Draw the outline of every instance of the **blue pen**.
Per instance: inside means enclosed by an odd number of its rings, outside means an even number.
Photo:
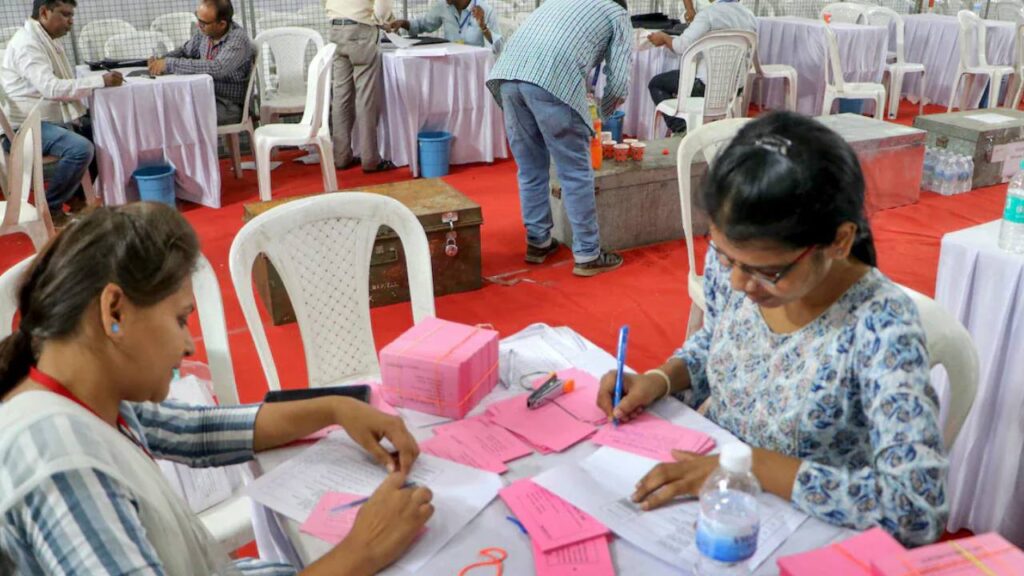
[[[613,408],[617,407],[621,401],[623,380],[628,336],[629,329],[627,324],[620,328],[618,345],[617,360],[617,369],[614,395]],[[613,418],[613,425],[617,427],[619,422],[617,418]]]
[[[529,534],[524,526],[519,520],[512,516],[506,516],[507,521],[508,520],[518,527],[518,528],[525,536]]]
[[[331,514],[335,514],[339,512],[359,506],[366,503],[371,497],[365,497],[360,499],[336,506],[327,511]],[[416,483],[408,481],[403,484],[402,489],[413,487],[417,487]]]

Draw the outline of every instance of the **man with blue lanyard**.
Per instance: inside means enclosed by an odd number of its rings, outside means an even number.
[[[443,27],[444,38],[452,42],[461,43],[477,46],[490,46],[495,53],[501,52],[502,39],[499,30],[497,13],[485,0],[441,0],[435,4],[424,17],[408,20],[396,20],[390,25],[393,31],[403,28],[415,37],[420,34],[433,32]]]
[[[690,45],[709,32],[723,30],[739,30],[757,33],[757,23],[753,13],[737,0],[716,0],[708,6],[698,11],[682,35],[675,38],[663,32],[656,32],[648,36],[648,41],[655,46],[665,46],[678,55],[683,55]],[[654,76],[649,83],[649,91],[656,106],[663,101],[677,97],[679,78],[679,69]],[[705,91],[704,76],[704,66],[700,66],[691,93],[691,97],[702,97]],[[686,124],[682,119],[665,116],[665,122],[674,133],[686,132]],[[690,9],[688,5],[686,15],[689,19]]]

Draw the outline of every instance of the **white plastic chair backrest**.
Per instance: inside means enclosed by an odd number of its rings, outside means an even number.
[[[197,21],[194,14],[187,12],[177,12],[162,15],[154,19],[150,26],[150,30],[156,32],[160,32],[169,37],[176,47],[182,46],[185,43],[194,35],[197,30]]]
[[[175,48],[174,42],[165,34],[161,32],[145,31],[134,31],[113,36],[106,41],[104,49],[104,58],[117,60],[140,59],[163,56]]]
[[[1022,23],[1022,11],[1024,11],[1024,4],[1013,0],[996,0],[990,4],[988,12],[988,19],[992,20]]]
[[[290,202],[261,214],[244,225],[233,241],[230,252],[230,271],[236,293],[263,367],[270,390],[280,389],[279,378],[253,294],[252,271],[257,256],[263,254],[270,260],[280,277],[294,309],[304,347],[310,387],[321,387],[359,377],[373,377],[380,374],[370,319],[369,272],[374,243],[380,226],[389,227],[400,238],[409,281],[413,322],[434,315],[433,286],[429,248],[424,230],[414,214],[399,201],[383,195],[357,192],[323,194]]]
[[[896,48],[895,53],[897,63],[904,63],[905,59],[904,36],[905,29],[904,22],[899,13],[887,7],[876,6],[869,8],[866,12],[866,17],[868,25],[876,25],[885,27],[892,31],[895,31],[895,44]]]
[[[33,255],[15,264],[0,275],[0,339],[7,338],[13,331],[13,323],[18,307],[18,294],[24,273],[28,270],[35,256]]]
[[[973,12],[968,10],[960,10],[957,15],[960,27],[959,31],[960,55],[961,61],[964,66],[970,66],[974,65],[984,67],[988,65],[986,56],[987,36],[986,26],[983,20]]]
[[[699,63],[703,62],[706,72],[703,116],[708,117],[723,117],[727,115],[738,92],[745,82],[746,75],[750,67],[750,58],[756,44],[756,38],[753,34],[736,30],[725,30],[707,33],[690,45],[681,57],[680,87],[691,87],[696,77]],[[685,100],[685,96],[681,93],[680,107]]]
[[[6,194],[6,209],[0,226],[6,227],[18,225],[21,211],[33,191],[32,199],[35,205],[33,209],[41,211],[47,207],[43,183],[40,111],[37,104],[18,129],[12,141],[8,158]]]
[[[942,364],[947,374],[949,383],[948,398],[948,409],[943,430],[943,437],[946,448],[951,448],[970,411],[975,398],[979,376],[979,359],[977,350],[970,334],[962,324],[936,301],[905,286],[901,286],[917,307],[926,336],[926,340],[931,366]]]
[[[315,78],[316,82],[308,82],[305,108],[300,124],[310,126],[309,138],[314,138],[318,136],[329,136],[329,123],[331,96],[331,76],[334,56],[337,46],[333,43],[328,43],[320,49],[309,66],[309,78]]]
[[[257,68],[260,74],[259,92],[262,103],[268,96],[269,91],[273,90],[279,95],[288,95],[303,94],[307,93],[306,56],[308,45],[312,42],[317,52],[324,47],[324,39],[317,31],[306,28],[294,27],[279,27],[259,33],[254,40],[254,44],[257,57]],[[271,69],[272,63],[275,69],[276,82],[272,81]]]
[[[129,23],[120,19],[103,19],[91,21],[85,24],[78,38],[79,47],[82,54],[82,60],[91,61],[102,59],[107,40],[116,35],[134,32],[135,28]]]
[[[2,86],[0,86],[0,133],[10,136],[10,135],[15,133],[11,124],[10,123],[5,111],[9,104],[7,95]],[[0,157],[3,157],[2,149],[0,149]]]
[[[837,91],[843,91],[845,87],[842,68],[837,39],[834,32],[827,24],[824,28],[826,34],[826,38],[828,54],[826,69],[826,82],[832,84]]]
[[[235,405],[239,404],[228,342],[228,336],[220,288],[214,271],[208,260],[200,253],[197,262],[197,266],[192,275],[192,287],[214,389],[220,405]],[[17,294],[22,278],[34,259],[34,255],[19,262],[0,275],[0,340],[11,333],[13,320],[18,307]]]
[[[821,9],[820,16],[823,19],[825,14],[831,14],[830,23],[836,23],[863,24],[866,22],[865,12],[867,7],[861,4],[850,2],[839,2],[828,4]]]
[[[719,153],[751,119],[747,118],[728,118],[704,125],[692,131],[688,131],[681,141],[677,150],[677,174],[683,223],[689,268],[688,283],[692,284],[698,279],[693,239],[692,195],[700,191],[691,190],[691,167],[695,157],[699,154],[703,154],[709,172]],[[690,296],[700,308],[704,309],[703,291]]]
[[[287,27],[302,27],[305,22],[305,18],[298,14],[292,14],[269,11],[258,15],[256,23],[258,32],[260,33],[278,28]]]

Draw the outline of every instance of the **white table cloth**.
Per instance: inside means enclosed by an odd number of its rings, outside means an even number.
[[[457,44],[384,51],[382,56],[385,98],[378,134],[382,156],[399,166],[410,166],[414,176],[419,175],[417,134],[422,131],[445,131],[452,134],[450,164],[488,162],[508,157],[502,112],[484,83],[494,62],[491,49]]]
[[[825,22],[795,17],[758,17],[758,53],[761,64],[785,64],[795,67],[798,75],[798,91],[797,108],[800,113],[812,116],[821,116],[826,83],[826,64],[828,53]],[[831,26],[836,35],[845,80],[851,82],[881,82],[887,53],[888,29],[882,26],[862,26],[834,22]],[[764,80],[761,93],[753,98],[762,108],[783,109],[784,87],[782,80]],[[873,104],[864,106],[866,112],[873,111]]]
[[[650,140],[664,136],[666,128],[663,123],[659,123],[659,132],[655,135],[654,119],[655,105],[650,95],[648,85],[653,76],[673,70],[679,70],[680,57],[667,48],[653,47],[645,41],[637,43],[645,48],[635,47],[631,65],[630,77],[628,85],[629,91],[625,101],[620,108],[624,113],[622,133],[642,140]],[[596,92],[602,94],[606,78],[602,70]],[[642,34],[638,33],[635,38],[646,37],[646,30]]]
[[[495,498],[487,508],[449,542],[422,570],[423,574],[457,574],[465,565],[478,561],[478,550],[499,545],[509,553],[504,565],[504,573],[514,575],[535,574],[530,540],[505,518],[510,513],[500,498]],[[780,557],[820,547],[853,536],[855,531],[830,525],[809,517],[794,534],[761,565],[755,575],[778,574],[776,560]],[[621,538],[615,537],[611,542],[612,555],[617,573],[623,576],[637,575],[650,576],[680,574],[680,567],[671,566],[642,551]],[[583,459],[597,449],[598,445],[585,441],[563,452],[543,456],[537,453],[508,463],[509,471],[501,477],[508,482],[535,476],[544,470]],[[324,555],[332,548],[329,544],[299,531],[297,522],[286,519],[279,525],[274,525],[271,530],[282,529],[294,544],[299,557],[307,563]],[[677,422],[683,417],[704,419],[679,401],[670,398],[651,408],[664,417]],[[290,447],[260,454],[258,458],[264,471],[270,470],[301,451],[304,447]],[[508,391],[499,385],[470,414],[481,414],[485,405],[525,392],[515,387]],[[585,354],[593,360],[594,355],[604,356],[603,365],[614,366],[615,359],[584,339],[578,337],[590,350]],[[429,428],[413,428],[410,424],[410,431],[421,441],[434,435]],[[411,573],[393,566],[382,574],[406,575]]]
[[[932,14],[904,15],[905,29],[904,46],[906,62],[925,64],[927,78],[925,96],[930,103],[948,106],[960,58],[959,47],[959,25],[956,17]],[[989,64],[1000,65],[1013,65],[1016,59],[1015,37],[1016,27],[1015,23],[986,20],[987,51],[986,56]],[[903,95],[917,102],[919,75],[910,75],[904,79]],[[978,107],[984,90],[979,86],[972,90],[968,105],[973,108]]]
[[[137,167],[166,162],[176,167],[175,182],[178,198],[213,208],[221,208],[221,178],[217,146],[216,112],[213,79],[207,75],[171,75],[153,79],[126,76],[129,70],[124,70],[126,81],[122,87],[94,90],[90,105],[99,175],[97,186],[107,205],[118,205],[139,199],[138,192],[131,175]],[[103,73],[84,71],[79,66],[79,73]]]
[[[1003,251],[996,246],[1000,222],[996,221],[945,235],[942,239],[935,299],[961,321],[971,334],[979,353],[980,377],[974,404],[951,452],[948,488],[951,499],[949,530],[969,529],[977,533],[996,530],[1019,546],[1024,546],[1024,368],[1021,353],[1024,348],[1024,256]],[[945,389],[944,373],[938,389]]]

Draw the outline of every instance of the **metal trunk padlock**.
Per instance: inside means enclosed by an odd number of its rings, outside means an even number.
[[[459,249],[456,242],[457,232],[451,229],[446,235],[445,254],[450,257],[455,257],[458,253]]]

